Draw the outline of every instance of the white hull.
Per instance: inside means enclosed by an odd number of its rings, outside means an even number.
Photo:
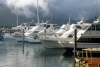
[[[59,45],[58,41],[52,41],[46,40],[48,41],[40,40],[42,44],[45,48],[63,48],[63,47]]]
[[[49,48],[63,48],[64,46],[58,43],[60,39],[61,40],[63,41],[68,39],[64,38],[39,38],[39,39],[43,45],[44,47]]]
[[[96,48],[100,47],[100,43],[77,43],[77,49],[80,48],[78,49],[82,48],[80,49],[85,48]],[[74,44],[64,43],[61,44],[65,47],[63,48],[74,48]]]
[[[60,43],[59,39],[54,39],[56,40],[52,39],[48,39],[44,38],[45,39],[41,38],[40,39],[40,40],[44,47],[49,48],[67,48],[65,49],[69,48],[68,49],[72,48],[70,49],[74,48],[74,44],[73,43],[69,43],[65,42],[67,43],[63,42],[65,43]],[[100,43],[77,43],[77,49],[80,48],[78,49],[87,48],[96,48],[100,47]],[[62,41],[64,41],[63,39]]]
[[[15,37],[16,41],[18,42],[22,42],[23,40],[23,38],[21,37]],[[24,38],[24,42],[28,42],[26,38]]]
[[[39,39],[44,46],[44,47],[49,48],[63,48],[65,47],[58,42],[62,41],[69,41],[71,39],[69,38],[63,38],[51,37],[47,37],[45,38],[39,38]]]
[[[32,38],[30,37],[26,37],[26,38],[29,43],[40,44],[41,42],[37,39]]]
[[[40,44],[41,42],[37,39],[36,39],[29,37],[25,37],[24,40],[24,42],[27,42],[36,44]],[[23,38],[21,37],[15,37],[16,41],[21,42],[23,41]]]

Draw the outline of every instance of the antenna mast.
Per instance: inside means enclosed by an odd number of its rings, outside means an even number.
[[[84,21],[84,15],[85,13],[83,8],[83,14],[82,21]]]
[[[70,13],[69,16],[69,22],[68,22],[70,25]]]
[[[52,22],[52,10],[51,12],[51,24]]]
[[[17,10],[17,27],[18,25],[18,8]]]
[[[39,17],[38,6],[38,0],[37,1],[37,19],[39,25]]]

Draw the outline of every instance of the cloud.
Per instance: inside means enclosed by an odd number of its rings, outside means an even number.
[[[12,11],[12,12],[16,13],[17,10],[18,14],[23,15],[24,15],[29,18],[32,17],[34,17],[35,13],[36,15],[37,4],[37,0],[6,0],[6,4]],[[46,13],[44,14],[48,14],[49,13],[48,4],[48,3],[43,0],[38,0],[38,4],[39,8],[41,8],[42,11]]]
[[[49,16],[51,12],[52,12],[52,13],[55,19],[56,18],[66,18],[64,19],[68,18],[68,14],[70,14],[72,19],[77,20],[81,19],[81,18],[83,14],[83,8],[85,11],[85,18],[88,19],[92,18],[97,15],[99,15],[100,10],[99,7],[100,0],[38,0],[39,4],[39,11],[43,13],[44,16]],[[0,0],[0,3],[6,4],[12,11],[12,12],[16,14],[17,11],[19,14],[20,15],[26,16],[27,18],[36,17],[36,16],[37,0],[7,0],[3,1],[5,0]]]

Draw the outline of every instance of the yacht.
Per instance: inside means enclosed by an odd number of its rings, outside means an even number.
[[[44,47],[49,48],[64,48],[64,45],[61,44],[61,42],[65,42],[68,41],[68,42],[72,39],[70,38],[74,35],[74,31],[76,27],[78,32],[79,30],[84,29],[84,17],[82,17],[82,19],[78,22],[76,23],[78,24],[70,24],[72,25],[67,24],[64,29],[63,27],[63,30],[65,31],[60,31],[62,30],[62,26],[60,30],[56,32],[55,35],[54,35],[50,37],[46,37],[42,38],[44,37],[40,38],[39,39],[43,45]],[[58,32],[61,33],[63,34],[57,35]]]
[[[25,33],[25,36],[27,40],[29,43],[40,44],[41,43],[38,38],[39,36],[44,36],[45,33],[44,33],[44,30],[48,30],[49,29],[49,31],[46,31],[47,33],[50,33],[49,35],[51,35],[51,33],[53,34],[53,32],[55,32],[56,30],[54,30],[54,27],[53,24],[50,23],[47,23],[47,22],[46,23],[42,23],[42,26],[40,25],[39,27],[37,27],[37,29],[30,30],[31,33],[29,33],[29,31],[27,33]],[[39,35],[41,33],[41,35]],[[50,32],[52,32],[50,33]],[[33,32],[33,33],[32,32]]]
[[[58,44],[58,40],[65,40],[66,39],[66,36],[64,36],[66,33],[65,32],[68,31],[70,29],[70,22],[68,22],[67,24],[64,24],[61,26],[60,29],[54,33],[52,36],[47,36],[46,34],[45,36],[42,36],[43,37],[39,36],[39,39],[44,46],[44,47],[46,47],[46,48],[57,48],[62,46],[57,45]],[[63,34],[64,32],[65,34]],[[63,34],[63,35],[62,34]]]
[[[41,42],[37,39],[38,37],[38,33],[46,28],[47,29],[53,28],[52,24],[51,23],[50,24],[48,20],[47,22],[43,23],[36,24],[36,26],[35,26],[24,33],[24,38],[25,36],[24,40],[25,42],[34,43],[39,43]],[[16,36],[16,40],[20,42],[22,41],[22,35],[20,36]]]
[[[84,23],[84,28],[77,32],[77,49],[90,48],[96,48],[100,47],[100,16],[96,19],[98,20],[96,20],[92,23]],[[62,41],[64,42],[60,41],[59,44],[63,45],[64,48],[68,49],[73,50],[74,46],[74,36],[69,40],[71,41]]]
[[[4,33],[3,37],[4,35],[4,39],[15,39],[16,36],[21,36],[22,34],[22,29],[24,29],[24,33],[25,32],[33,27],[35,25],[32,25],[28,23],[23,23],[15,27],[11,27],[13,28],[10,30],[9,31],[8,33]],[[12,34],[10,31],[13,31]]]

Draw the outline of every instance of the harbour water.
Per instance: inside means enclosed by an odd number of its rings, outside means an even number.
[[[0,67],[73,67],[73,56],[66,56],[62,55],[64,54],[66,50],[64,49],[48,49],[44,48],[41,44],[33,44],[25,43],[23,47],[23,44],[19,42],[16,42],[16,40],[5,40],[4,42],[0,42]]]

